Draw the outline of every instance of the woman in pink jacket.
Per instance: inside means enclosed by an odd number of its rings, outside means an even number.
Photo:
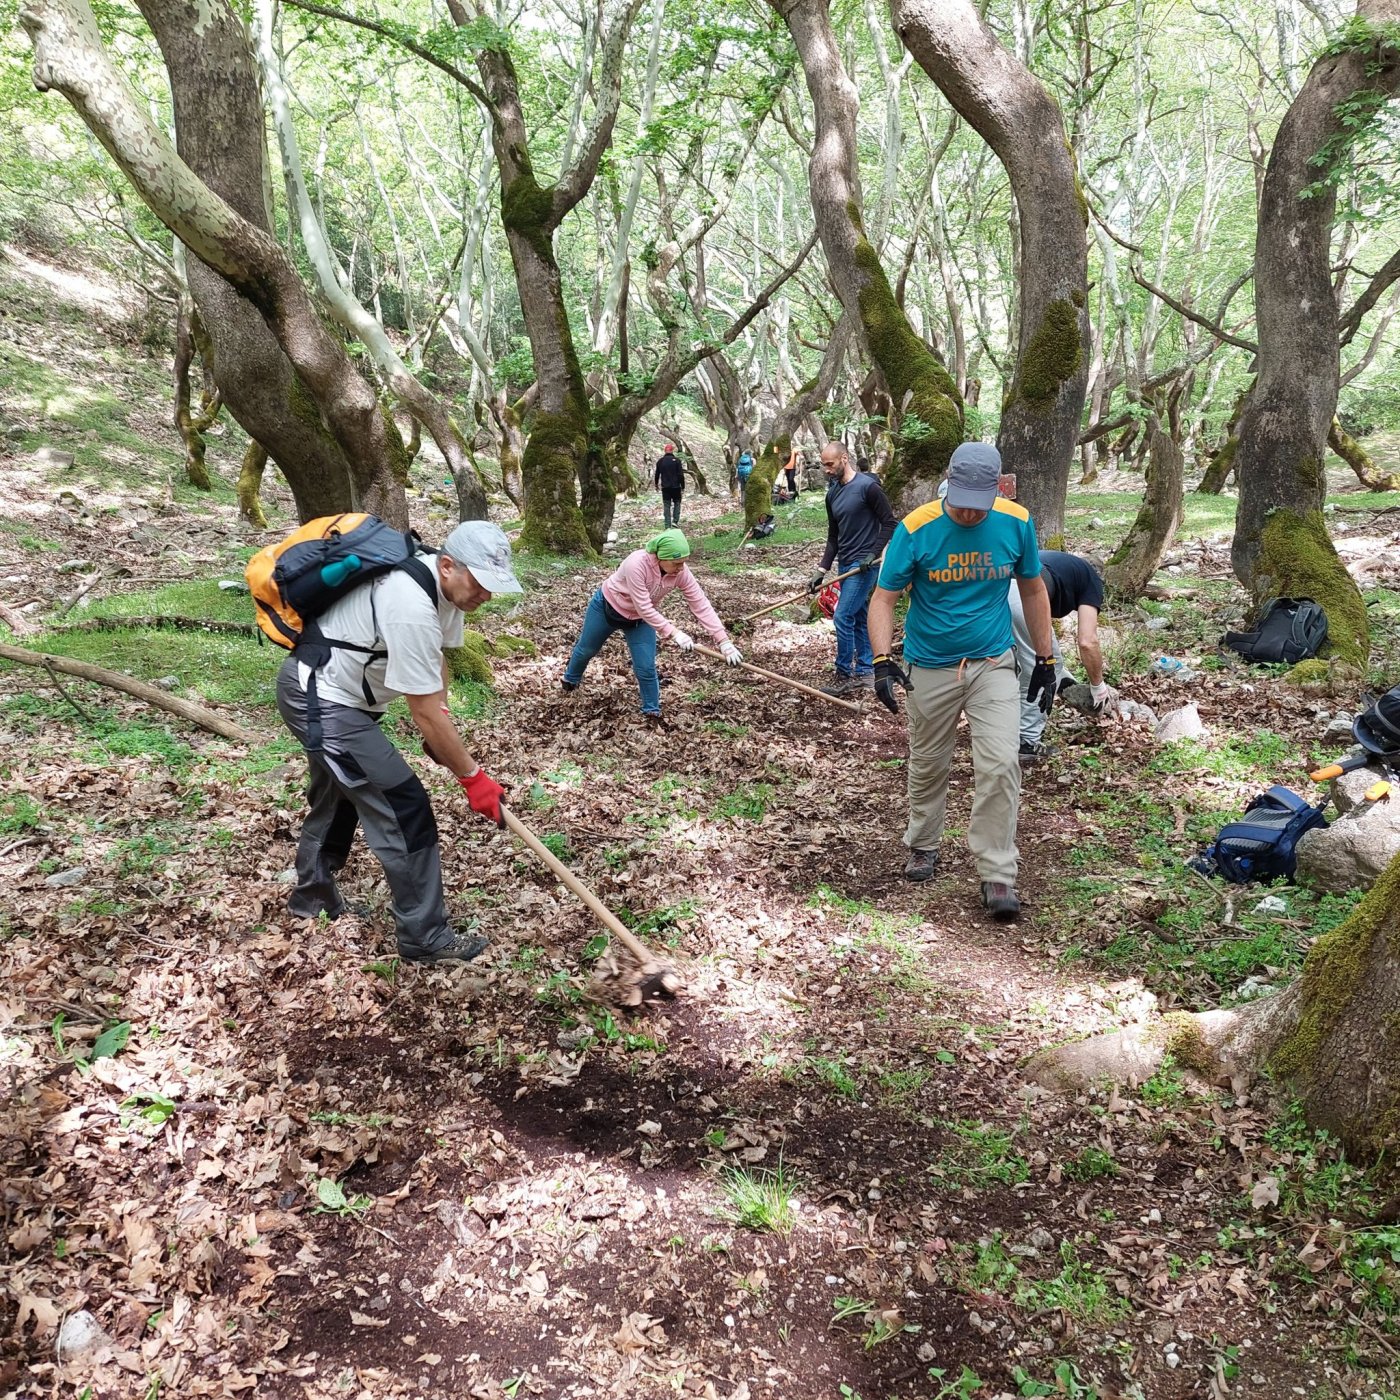
[[[659,681],[656,666],[657,636],[673,641],[682,652],[694,649],[693,638],[663,618],[658,608],[667,593],[679,588],[697,622],[711,635],[729,664],[737,665],[742,658],[685,561],[692,551],[681,529],[669,528],[647,540],[643,548],[631,553],[592,596],[562,681],[564,691],[576,691],[588,665],[616,630],[622,632],[629,649],[633,670],[639,686],[641,711],[650,718],[661,717]]]

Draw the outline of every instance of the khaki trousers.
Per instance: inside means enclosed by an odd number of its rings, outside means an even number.
[[[959,716],[966,712],[971,733],[975,789],[967,841],[982,881],[1016,885],[1019,855],[1015,842],[1021,780],[1018,757],[1020,693],[1014,648],[991,660],[970,659],[960,667],[930,669],[913,666],[907,700],[909,741],[908,789],[910,813],[904,844],[913,849],[937,849],[944,829],[948,781]]]

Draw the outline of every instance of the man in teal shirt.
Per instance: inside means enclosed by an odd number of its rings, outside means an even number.
[[[1015,841],[1021,776],[1018,754],[1021,699],[1007,582],[1014,577],[1037,654],[1027,695],[1048,713],[1055,697],[1052,620],[1033,524],[1026,509],[998,495],[1001,457],[994,446],[965,442],[951,454],[946,500],[935,500],[904,517],[890,541],[870,605],[868,626],[875,659],[876,694],[895,713],[897,684],[908,691],[910,819],[903,843],[910,849],[904,874],[922,882],[936,873],[946,808],[947,786],[959,717],[966,713],[971,734],[975,788],[967,842],[977,862],[983,906],[998,922],[1014,920],[1021,910],[1016,890],[1019,856]],[[907,675],[889,656],[896,598],[908,586],[912,591],[903,640]]]

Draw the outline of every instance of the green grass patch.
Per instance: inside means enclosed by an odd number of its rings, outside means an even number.
[[[718,801],[714,809],[714,815],[719,818],[734,818],[751,821],[762,820],[777,791],[771,783],[742,783]]]
[[[930,1169],[933,1175],[955,1186],[966,1186],[980,1189],[998,1185],[1017,1185],[1029,1178],[1029,1163],[1014,1147],[1015,1133],[977,1121],[955,1120],[946,1124],[953,1136]]]
[[[728,1166],[721,1180],[721,1187],[727,1199],[723,1214],[735,1224],[750,1230],[785,1235],[791,1231],[796,1220],[794,1205],[797,1185],[780,1164],[777,1168],[749,1170]]]

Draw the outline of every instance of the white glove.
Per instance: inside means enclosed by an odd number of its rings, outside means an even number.
[[[1106,682],[1101,682],[1090,686],[1092,702],[1096,711],[1112,708],[1112,702],[1116,702],[1120,697],[1118,691]]]
[[[731,665],[739,665],[743,658],[739,650],[732,641],[726,640],[721,646],[720,651],[726,662]]]
[[[681,629],[676,628],[671,635],[671,639],[682,652],[688,652],[694,649],[695,643],[692,637]]]

